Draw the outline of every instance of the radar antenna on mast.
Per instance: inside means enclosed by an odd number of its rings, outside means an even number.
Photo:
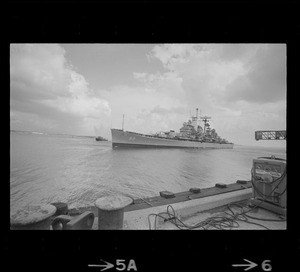
[[[204,134],[205,132],[205,128],[208,127],[209,127],[209,119],[211,119],[211,117],[205,116],[203,117],[199,117],[203,120],[204,124]]]

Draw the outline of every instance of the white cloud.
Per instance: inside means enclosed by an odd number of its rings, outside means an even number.
[[[68,70],[65,58],[64,56],[65,52],[63,48],[54,44],[12,44],[10,48],[10,75],[11,83],[18,82],[22,82],[32,88],[36,96],[38,96],[42,93],[49,93],[49,95],[53,95],[64,92],[64,86],[66,81],[68,81]]]
[[[149,61],[154,59],[159,61],[165,70],[158,72],[149,68],[143,70],[141,66],[130,66],[134,81],[133,85],[113,85],[106,90],[93,90],[85,79],[92,76],[88,74],[81,74],[66,60],[66,53],[63,47],[52,44],[34,45],[11,45],[11,108],[13,112],[11,118],[16,125],[20,114],[14,115],[17,111],[35,115],[34,119],[56,120],[57,129],[61,129],[67,121],[70,128],[75,127],[80,131],[87,131],[91,134],[96,133],[106,135],[112,121],[112,127],[121,127],[123,114],[125,114],[125,129],[140,132],[156,131],[170,129],[178,130],[189,115],[190,111],[194,112],[198,107],[202,114],[212,116],[212,125],[217,131],[219,135],[237,143],[244,137],[248,141],[253,138],[253,131],[263,129],[284,129],[286,120],[286,90],[285,45],[247,44],[177,44],[155,45],[147,56]],[[118,80],[124,76],[117,73]],[[46,122],[50,126],[51,122]]]
[[[154,57],[159,59],[163,64],[166,69],[170,70],[174,70],[176,64],[183,64],[188,63],[191,58],[192,58],[198,53],[194,44],[165,44],[160,46],[159,45],[155,46],[154,47],[152,51],[149,55],[150,59]]]
[[[25,103],[31,106],[22,107],[22,110],[28,110],[30,114],[41,114],[41,108],[44,108],[43,115],[50,114],[45,117],[50,120],[53,118],[57,120],[62,119],[62,115],[66,114],[75,118],[97,118],[100,120],[109,116],[111,112],[110,106],[107,100],[99,96],[100,91],[96,94],[90,87],[84,76],[75,71],[72,64],[68,63],[65,56],[65,50],[61,46],[53,44],[12,44],[10,48],[10,69],[11,91],[11,99],[13,107],[20,106]],[[81,127],[74,127],[72,132],[83,131]],[[64,127],[64,123],[60,123],[60,130]],[[21,110],[21,108],[12,108],[13,111]],[[76,122],[79,124],[84,122]]]
[[[170,45],[155,46],[150,54],[152,58],[156,57],[160,60],[166,69],[166,73],[154,75],[143,73],[137,74],[137,78],[141,80],[146,84],[156,84],[156,88],[160,91],[174,95],[181,99],[183,103],[187,103],[190,107],[194,108],[198,106],[207,109],[211,108],[218,98],[226,95],[226,87],[230,84],[237,78],[247,73],[247,69],[242,62],[237,59],[230,61],[223,62],[215,57],[220,49],[217,45],[174,44]]]
[[[77,116],[98,118],[103,115],[109,116],[111,112],[108,101],[93,96],[93,92],[88,86],[88,84],[83,76],[73,71],[69,71],[71,79],[70,83],[67,87],[69,97],[63,97],[59,96],[55,99],[49,100],[42,100],[41,102],[46,105],[57,109],[63,112],[69,113],[73,114]]]
[[[286,119],[285,104],[286,84],[285,80],[286,74],[285,45],[249,44],[208,44],[204,45],[182,44],[168,45],[155,45],[148,58],[156,58],[160,60],[167,72],[156,75],[142,73],[136,78],[155,87],[156,91],[171,95],[171,89],[174,95],[180,100],[183,106],[193,110],[198,106],[202,114],[212,116],[212,122],[221,136],[227,137],[238,142],[242,140],[238,135],[245,135],[246,130],[249,136],[248,140],[252,139],[255,130],[266,129],[284,129]]]
[[[271,101],[274,102],[286,99],[286,58],[285,45],[281,44],[276,44],[274,45],[267,45],[261,46],[247,63],[247,73],[239,76],[228,86],[226,94],[228,100],[234,101],[243,100],[260,103],[267,103]]]
[[[139,87],[125,86],[115,86],[111,91],[106,93],[105,99],[109,101],[112,111],[112,125],[116,128],[120,128],[122,123],[122,115],[125,114],[125,124],[126,130],[148,133],[150,131],[156,131],[161,130],[163,126],[165,128],[169,119],[170,118],[163,113],[151,111],[155,108],[160,108],[172,111],[172,109],[182,107],[182,101],[176,97],[163,92],[159,92],[157,88],[150,88],[151,91],[143,86]],[[153,117],[149,115],[153,113]]]

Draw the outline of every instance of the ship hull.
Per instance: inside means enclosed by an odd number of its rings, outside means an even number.
[[[121,130],[117,129],[111,129],[112,137],[112,148],[121,147],[134,147],[147,148],[151,147],[160,148],[205,148],[228,149],[232,149],[234,144],[232,143],[214,143],[193,141],[187,140],[183,140],[169,139],[157,137],[131,132]]]

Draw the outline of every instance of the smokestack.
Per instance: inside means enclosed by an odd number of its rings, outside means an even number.
[[[198,120],[198,108],[196,108],[196,116]]]

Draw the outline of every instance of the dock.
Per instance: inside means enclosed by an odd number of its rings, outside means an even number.
[[[191,229],[198,230],[214,229],[229,230],[236,229],[240,230],[281,229],[286,229],[286,220],[282,216],[261,208],[248,206],[252,195],[252,188],[244,188],[246,189],[226,192],[205,197],[194,198],[193,200],[180,202],[144,209],[136,210],[125,212],[124,219],[124,229],[131,230],[178,230],[182,229],[187,230]]]
[[[41,214],[42,210],[40,206],[25,208],[11,215],[11,229],[35,229],[62,230],[75,229],[98,230],[104,229],[127,230],[208,230],[212,229],[223,230],[230,230],[234,229],[245,230],[271,229],[282,230],[286,229],[286,213],[281,213],[267,201],[253,198],[252,181],[239,180],[232,184],[216,183],[214,187],[204,188],[191,188],[187,191],[175,193],[168,191],[161,191],[155,196],[144,198],[134,198],[128,195],[118,194],[97,199],[94,206],[71,209],[67,208],[67,203],[51,203],[47,208],[52,210],[45,218]]]
[[[166,198],[159,195],[145,198],[133,198],[133,203],[125,208],[125,212],[128,212],[143,209],[148,209],[154,207],[183,202],[195,199],[209,197],[207,196],[212,196],[225,193],[230,192],[241,190],[248,188],[252,188],[251,181],[238,181],[238,182],[226,185],[225,188],[212,187],[200,189],[200,193],[194,193],[190,191],[185,191],[177,193],[174,193],[174,196],[170,198]],[[97,210],[95,206],[85,207],[73,208],[69,209],[68,213],[72,216],[78,215],[86,211],[91,211],[95,213],[95,216],[97,216]]]
[[[232,229],[247,230],[252,229],[256,230],[265,229],[286,229],[286,219],[280,215],[261,208],[249,205],[252,194],[252,186],[251,181],[237,181],[236,183],[228,184],[217,184],[213,187],[205,188],[193,188],[188,191],[174,193],[167,191],[160,192],[157,196],[133,199],[132,204],[124,208],[124,221],[123,230],[151,230],[155,229],[160,230],[199,229]],[[95,215],[95,219],[91,230],[97,230],[98,223],[97,210],[95,207],[76,209],[77,212],[92,211]],[[71,209],[70,214],[75,211]]]
[[[177,193],[174,193],[174,196],[169,198],[161,196],[161,195],[148,198],[145,199],[143,198],[134,199],[133,204],[125,208],[125,212],[126,212],[154,207],[161,206],[183,202],[189,201],[190,200],[199,199],[226,193],[231,192],[242,190],[249,188],[252,188],[251,182],[247,180],[245,184],[234,183],[232,184],[226,185],[226,187],[222,188],[216,186],[207,188],[200,189],[200,193],[194,193],[190,191],[186,191]]]

